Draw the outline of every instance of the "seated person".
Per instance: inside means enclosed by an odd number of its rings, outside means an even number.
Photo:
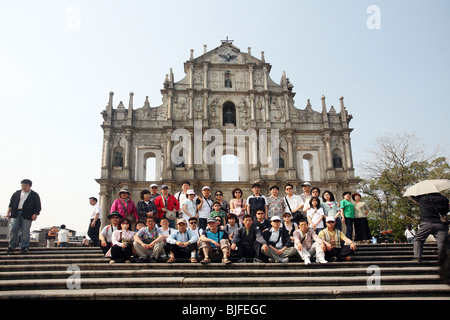
[[[279,216],[273,216],[271,219],[271,223],[272,227],[263,233],[264,239],[268,245],[268,249],[267,252],[262,249],[262,252],[268,257],[277,262],[285,263],[289,262],[289,257],[294,256],[297,252],[295,248],[292,245],[288,231],[284,228],[281,228],[281,220]]]
[[[131,262],[131,257],[133,253],[132,251],[133,245],[133,238],[136,233],[130,230],[131,226],[130,220],[124,219],[121,223],[121,230],[115,230],[112,235],[112,247],[109,252],[111,257],[110,263],[114,263],[118,261],[124,261],[128,263]]]
[[[179,219],[177,223],[178,227],[176,231],[171,233],[167,239],[167,243],[166,246],[170,256],[167,262],[172,263],[176,261],[176,258],[190,258],[191,263],[197,263],[196,254],[198,237],[195,231],[187,230],[187,223],[185,219]]]
[[[260,231],[253,226],[253,218],[249,215],[245,215],[243,219],[243,226],[236,231],[234,236],[232,240],[231,249],[233,251],[237,249],[238,262],[241,263],[246,261],[245,258],[253,258],[253,263],[263,263],[260,256],[262,248],[266,252],[268,251],[268,247]]]
[[[318,237],[316,233],[313,229],[308,227],[308,222],[305,218],[299,221],[299,229],[296,230],[293,235],[294,242],[294,246],[298,252],[300,256],[306,265],[311,264],[311,257],[316,256],[316,261],[323,263],[328,263],[325,259],[325,255],[321,245],[322,245],[323,241]]]
[[[108,219],[110,220],[110,224],[105,226],[102,230],[99,235],[99,239],[102,251],[106,255],[109,250],[111,249],[112,245],[112,235],[115,230],[119,230],[120,222],[122,218],[121,214],[117,211],[113,211],[112,213],[108,215]]]
[[[346,237],[341,231],[335,228],[335,218],[331,216],[326,218],[326,228],[321,231],[318,236],[323,241],[322,245],[322,249],[325,253],[325,259],[328,261],[350,261],[351,259],[350,255],[352,255],[356,249],[356,246],[354,242]],[[345,246],[341,247],[341,241],[343,241],[350,246]]]
[[[260,209],[256,211],[256,219],[254,220],[254,224],[255,228],[256,228],[262,232],[263,232],[271,227],[270,221],[265,219],[265,211],[264,209]]]
[[[134,237],[134,241],[133,245],[135,250],[139,257],[138,263],[146,262],[148,258],[150,262],[154,263],[163,251],[164,247],[164,237],[161,232],[156,226],[156,222],[154,217],[147,217],[146,222],[146,227],[142,228],[136,233]]]
[[[207,223],[208,229],[204,230],[202,235],[199,240],[199,249],[203,250],[204,256],[204,260],[200,261],[202,264],[206,264],[210,263],[209,255],[213,251],[221,251],[223,255],[222,263],[228,264],[232,262],[228,258],[230,254],[229,246],[228,235],[225,231],[218,228],[218,222],[213,218],[208,218]]]

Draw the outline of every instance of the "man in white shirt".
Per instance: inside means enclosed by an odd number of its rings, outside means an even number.
[[[196,202],[198,211],[199,223],[199,227],[204,230],[206,229],[207,225],[207,220],[209,217],[212,210],[212,204],[213,202],[210,196],[211,195],[211,191],[209,187],[205,185],[202,189],[202,196],[198,198]]]
[[[301,218],[298,214],[294,214],[297,212],[301,214],[303,210],[304,202],[301,196],[299,195],[295,195],[293,192],[293,186],[290,184],[286,184],[285,188],[286,196],[285,198],[284,196],[285,204],[285,212],[291,213],[293,217],[293,221],[297,223],[300,219]]]
[[[93,246],[98,248],[99,244],[99,231],[101,223],[102,214],[101,213],[101,209],[97,202],[97,200],[94,196],[89,198],[90,208],[90,222],[89,227],[87,233],[88,237],[93,241]]]

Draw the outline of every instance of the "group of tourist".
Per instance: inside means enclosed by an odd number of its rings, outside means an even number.
[[[328,190],[321,195],[321,190],[307,182],[302,183],[302,194],[294,194],[294,187],[290,184],[284,185],[285,197],[279,196],[280,188],[275,185],[269,188],[270,196],[261,195],[261,187],[257,182],[251,186],[252,194],[245,198],[241,188],[232,189],[230,201],[224,200],[224,192],[217,190],[212,199],[210,187],[204,186],[198,196],[190,186],[188,181],[182,183],[181,190],[173,195],[169,193],[169,186],[152,184],[149,190],[140,191],[140,201],[135,204],[130,198],[130,192],[125,188],[120,189],[111,207],[108,218],[110,222],[99,233],[99,224],[101,211],[95,198],[90,198],[92,213],[88,234],[95,246],[100,246],[107,257],[111,257],[111,264],[118,261],[155,262],[162,260],[172,264],[179,258],[185,258],[194,263],[200,262],[206,264],[211,263],[211,255],[217,253],[225,264],[231,263],[230,255],[238,262],[252,261],[256,263],[267,262],[287,263],[291,257],[298,256],[308,265],[314,259],[320,263],[349,260],[356,249],[356,244],[352,241],[354,232],[355,241],[366,241],[371,239],[366,216],[370,210],[358,193],[344,192],[342,202],[337,202],[332,192]],[[342,225],[346,225],[346,233],[342,232]]]

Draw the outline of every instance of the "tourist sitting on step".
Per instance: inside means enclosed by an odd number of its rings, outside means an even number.
[[[305,219],[299,221],[299,229],[296,230],[293,235],[294,242],[294,246],[302,259],[306,265],[311,264],[311,258],[315,257],[317,262],[324,263],[328,263],[325,259],[325,254],[322,248],[323,241],[321,240],[313,229],[308,227],[308,221]]]
[[[207,229],[203,231],[203,233],[199,240],[199,250],[202,250],[204,254],[204,259],[200,262],[203,264],[207,264],[211,262],[210,257],[211,253],[215,252],[222,253],[222,263],[228,264],[232,262],[228,258],[230,254],[229,246],[228,235],[224,230],[220,230],[218,227],[219,222],[214,218],[208,218],[207,223]]]
[[[279,216],[273,216],[270,221],[272,227],[266,231],[262,233],[264,239],[268,245],[269,248],[266,253],[262,248],[262,252],[273,261],[279,263],[289,263],[289,258],[297,254],[296,249],[292,245],[289,234],[287,230],[281,227],[281,220]]]
[[[169,258],[168,263],[172,263],[176,261],[176,258],[189,258],[191,263],[196,263],[198,262],[196,258],[197,246],[198,237],[195,231],[187,230],[187,222],[184,218],[180,218],[177,223],[178,229],[173,232],[168,236],[166,246],[167,250],[165,251],[169,252]]]
[[[120,213],[116,211],[114,211],[108,215],[108,219],[110,220],[110,224],[105,226],[102,230],[99,235],[99,239],[101,247],[102,250],[105,255],[109,251],[112,246],[112,235],[115,230],[119,230],[119,228],[120,222],[122,217]]]
[[[124,219],[120,225],[120,229],[113,232],[112,237],[112,245],[111,249],[107,252],[106,256],[110,256],[111,258],[110,263],[125,261],[127,263],[131,262],[131,257],[133,253],[132,249],[133,247],[133,238],[136,233],[130,230],[131,224],[128,219]]]
[[[146,222],[146,227],[142,228],[135,234],[133,246],[139,258],[137,261],[139,263],[143,263],[148,261],[152,263],[156,263],[158,258],[161,254],[164,248],[164,237],[161,232],[156,226],[156,222],[154,217],[147,217]]]
[[[234,236],[231,242],[231,251],[237,250],[238,263],[242,263],[246,262],[246,258],[251,258],[254,263],[262,263],[261,254],[261,249],[267,252],[269,248],[261,233],[253,224],[253,218],[249,215],[245,215],[243,219],[243,226],[238,229],[234,234]]]
[[[331,216],[326,218],[326,228],[321,231],[318,236],[323,241],[322,245],[322,249],[325,253],[325,259],[330,262],[331,261],[348,261],[352,260],[350,256],[356,251],[356,246],[354,242],[348,238],[339,230],[335,228],[335,218]],[[341,241],[348,245],[341,246]]]

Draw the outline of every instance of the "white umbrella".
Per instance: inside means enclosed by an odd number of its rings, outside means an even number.
[[[432,180],[428,180],[422,181],[408,188],[404,194],[403,197],[414,196],[422,195],[432,193],[438,193],[445,190],[450,189],[450,180],[446,179],[436,179]]]

